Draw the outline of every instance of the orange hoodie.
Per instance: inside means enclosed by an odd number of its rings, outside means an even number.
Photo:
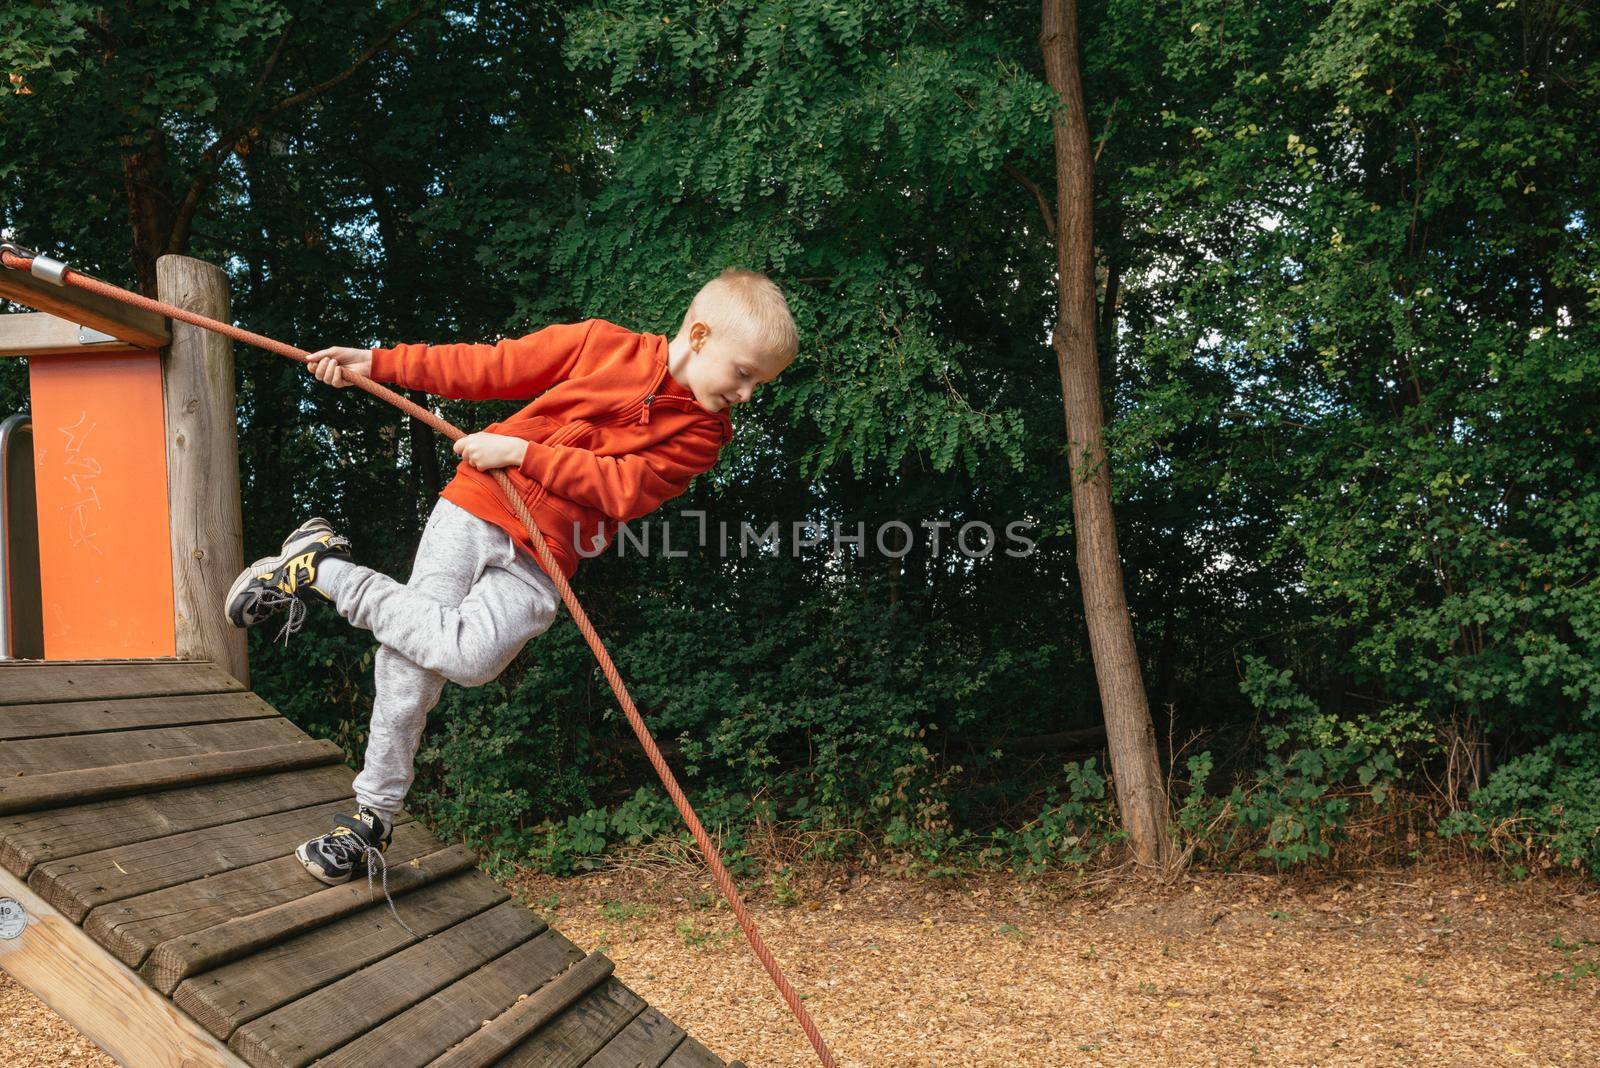
[[[521,466],[503,469],[530,511],[564,575],[571,577],[578,564],[577,543],[591,556],[608,546],[618,523],[644,516],[686,489],[690,479],[712,467],[722,446],[733,437],[728,413],[707,411],[668,371],[666,336],[634,332],[595,318],[575,324],[552,325],[529,335],[493,344],[405,345],[372,350],[372,378],[444,396],[469,400],[536,398],[510,419],[483,427],[484,431],[518,437],[531,442]],[[491,476],[463,460],[440,496],[503,529],[537,562],[532,542]]]

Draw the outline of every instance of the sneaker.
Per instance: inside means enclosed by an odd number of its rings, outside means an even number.
[[[285,638],[299,630],[310,598],[332,603],[332,598],[316,584],[318,563],[329,557],[349,559],[350,541],[335,532],[325,519],[318,517],[306,521],[286,538],[278,555],[261,558],[253,563],[236,578],[225,597],[225,613],[236,627],[249,627],[264,620],[283,607],[289,607],[289,618],[278,636]]]
[[[378,866],[382,866],[382,854],[392,842],[393,827],[380,813],[361,805],[354,818],[340,814],[335,817],[335,830],[302,843],[295,849],[295,855],[312,875],[327,884],[338,885],[369,869],[369,856],[376,853]]]

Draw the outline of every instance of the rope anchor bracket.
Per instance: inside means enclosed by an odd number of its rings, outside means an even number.
[[[0,232],[0,252],[9,253],[16,257],[31,260],[29,270],[32,275],[57,286],[65,286],[64,275],[69,268],[67,264],[22,245],[16,241],[16,235],[13,229],[8,228]]]

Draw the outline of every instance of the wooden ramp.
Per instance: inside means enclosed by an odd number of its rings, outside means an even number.
[[[314,740],[210,662],[169,660],[0,662],[0,966],[125,1066],[347,1066],[713,1068],[723,1062],[617,980],[605,956],[585,953],[477,869],[468,850],[443,844],[401,812],[387,856],[389,892],[415,939],[398,926],[375,882],[328,887],[308,875],[293,856],[294,845],[331,827],[333,814],[353,811],[352,774],[336,744]]]

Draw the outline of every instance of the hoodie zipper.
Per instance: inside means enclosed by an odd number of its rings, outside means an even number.
[[[646,425],[650,422],[653,406],[657,403],[675,402],[687,408],[691,404],[696,408],[702,407],[690,398],[686,398],[660,392],[662,384],[667,376],[669,368],[663,362],[651,387],[644,397],[625,406],[617,416],[607,420],[594,422],[592,426],[613,426],[624,423],[632,422],[637,425]],[[731,434],[725,432],[725,440],[731,440]]]
[[[587,421],[590,428],[618,425],[632,420],[640,425],[649,424],[652,405],[658,401],[676,401],[685,404],[694,403],[697,408],[699,402],[669,394],[663,395],[658,391],[670,370],[664,360],[648,393],[641,400],[630,403],[614,418],[601,421]],[[547,495],[547,488],[543,483],[539,483],[536,491],[526,505],[531,508]],[[568,433],[568,426],[544,443],[549,445],[562,443],[558,439],[565,440],[575,436],[576,432]],[[725,428],[724,442],[731,440],[731,427]],[[636,405],[640,410],[635,417],[632,410]]]
[[[667,365],[663,362],[656,377],[644,398],[638,401],[632,402],[624,408],[618,416],[595,424],[601,426],[607,426],[632,421],[642,424],[649,423],[650,407],[657,398],[657,393],[668,371]],[[636,416],[633,409],[637,406],[639,410]]]
[[[673,402],[686,408],[692,404],[697,406],[697,402],[691,399],[669,394],[652,393],[643,400],[643,409],[638,420],[640,424],[649,424],[652,404],[658,402],[664,403]]]

